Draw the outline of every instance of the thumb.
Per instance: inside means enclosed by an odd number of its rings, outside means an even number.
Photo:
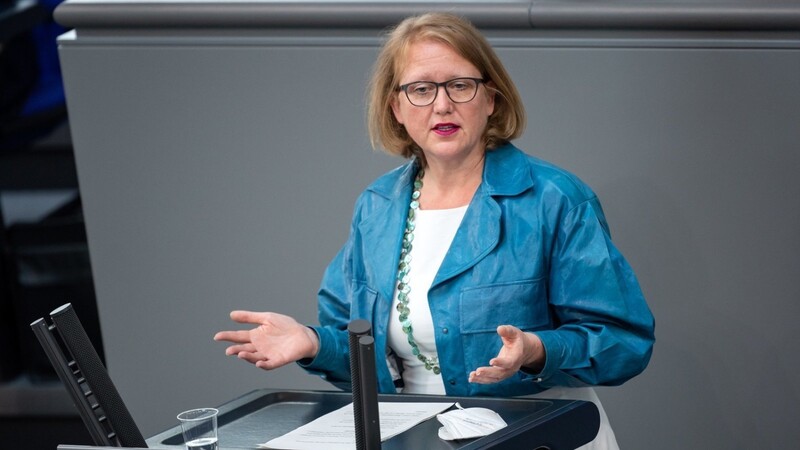
[[[504,345],[513,345],[519,340],[521,335],[521,331],[517,328],[513,326],[509,325],[502,325],[497,328],[497,333],[501,338]]]

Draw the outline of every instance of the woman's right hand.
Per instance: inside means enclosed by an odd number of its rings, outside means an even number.
[[[315,357],[319,349],[319,341],[315,331],[299,323],[293,317],[270,312],[233,311],[230,315],[231,319],[239,323],[257,325],[250,330],[228,331],[220,331],[213,338],[217,341],[227,341],[233,344],[226,348],[226,355],[236,355],[262,369],[271,370],[302,359]]]

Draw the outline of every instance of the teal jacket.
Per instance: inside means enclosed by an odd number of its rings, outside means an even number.
[[[600,203],[592,190],[573,175],[507,144],[486,154],[482,183],[474,196],[428,294],[440,364],[447,394],[457,396],[514,396],[532,394],[554,386],[618,385],[643,371],[649,362],[654,342],[654,320],[631,268],[612,242]],[[413,161],[382,176],[362,193],[356,204],[348,241],[326,270],[318,295],[319,326],[313,327],[321,340],[317,357],[300,365],[342,388],[349,389],[348,323],[354,319],[368,319],[373,325],[380,393],[396,392],[386,359],[387,333],[404,224],[417,167]],[[546,364],[540,374],[521,372],[497,384],[470,384],[467,377],[474,368],[487,365],[502,346],[496,327],[506,323],[540,336],[546,351]]]

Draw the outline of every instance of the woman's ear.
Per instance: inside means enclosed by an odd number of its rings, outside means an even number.
[[[398,96],[395,96],[390,102],[391,107],[395,118],[399,124],[403,125],[404,123],[402,119],[402,117],[399,103]]]
[[[487,99],[487,107],[488,109],[487,116],[491,116],[493,114],[495,105],[495,98],[498,92],[495,85],[493,81],[489,81],[485,83]]]

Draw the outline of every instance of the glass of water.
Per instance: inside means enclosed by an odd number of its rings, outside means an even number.
[[[218,450],[217,423],[218,410],[214,408],[199,408],[182,412],[177,417],[181,424],[184,440],[188,450]]]

